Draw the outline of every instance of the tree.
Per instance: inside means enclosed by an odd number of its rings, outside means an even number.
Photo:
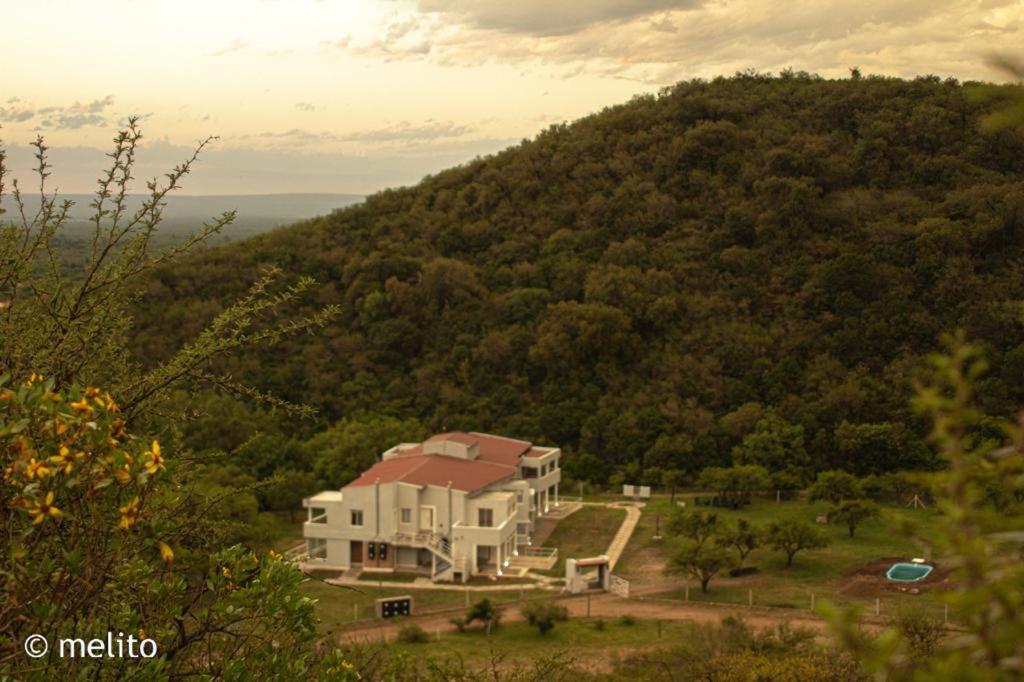
[[[727,567],[729,563],[727,555],[721,548],[710,545],[700,545],[691,542],[683,546],[671,556],[667,570],[670,573],[687,575],[700,582],[702,592],[707,594],[709,583],[716,575]]]
[[[675,505],[677,491],[680,486],[684,484],[686,477],[685,472],[679,469],[667,469],[663,471],[661,479],[661,485],[670,491],[671,499],[671,503]]]
[[[862,495],[861,487],[856,477],[844,471],[833,470],[820,473],[808,492],[810,501],[826,500],[834,503],[838,503],[843,500],[859,499]]]
[[[469,624],[475,621],[481,622],[488,634],[499,625],[503,614],[502,609],[492,602],[489,598],[484,598],[471,606],[467,613],[465,620],[465,624]]]
[[[801,550],[823,548],[829,546],[829,539],[822,531],[808,523],[797,520],[787,520],[778,522],[773,522],[768,525],[765,535],[765,540],[773,549],[785,552],[787,559],[786,566],[791,567],[796,554]]]
[[[854,538],[856,527],[863,522],[880,516],[880,511],[876,504],[867,501],[854,500],[844,502],[827,514],[830,522],[847,526],[850,538]]]
[[[304,498],[314,493],[317,487],[315,476],[311,473],[285,469],[276,471],[273,478],[259,492],[266,509],[272,511],[288,511],[289,521],[294,521],[295,512],[302,507],[302,502]]]
[[[761,545],[761,531],[746,519],[739,518],[735,525],[725,525],[719,532],[716,542],[720,547],[736,550],[737,556],[736,569],[741,570],[748,555]]]
[[[691,540],[699,547],[704,545],[707,540],[713,535],[718,524],[718,515],[712,512],[675,510],[669,520],[667,526],[669,532],[674,535],[682,536]]]
[[[545,635],[554,628],[557,622],[566,622],[569,618],[568,609],[564,606],[548,602],[532,602],[521,609],[522,614],[530,626],[536,627],[541,635]]]
[[[764,467],[752,465],[727,468],[709,467],[701,472],[696,485],[701,488],[715,491],[725,504],[738,507],[750,503],[751,496],[756,492],[770,489],[771,481],[767,471]]]
[[[771,471],[792,468],[799,469],[808,466],[810,462],[804,444],[804,427],[792,424],[770,410],[757,424],[754,431],[746,436],[732,451],[734,465],[760,465]]]

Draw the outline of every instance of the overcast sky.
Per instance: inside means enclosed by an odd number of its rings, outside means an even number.
[[[54,182],[67,192],[90,191],[110,139],[128,114],[142,114],[147,141],[139,173],[154,174],[179,161],[198,138],[213,134],[221,138],[185,184],[184,193],[367,192],[417,181],[424,174],[503,148],[556,122],[570,120],[683,79],[715,76],[749,68],[774,72],[788,67],[844,78],[852,65],[866,73],[910,77],[924,73],[968,79],[1001,79],[984,62],[993,51],[1021,55],[1023,0],[706,0],[220,0],[157,2],[11,0],[5,4],[0,32],[5,49],[0,77],[0,131],[18,176],[24,176],[29,159],[24,143],[42,133],[53,148]]]

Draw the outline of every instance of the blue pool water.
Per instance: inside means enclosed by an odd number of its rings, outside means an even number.
[[[896,563],[887,571],[886,576],[889,580],[900,582],[915,582],[921,580],[929,575],[933,568],[932,566],[924,564],[900,563]]]

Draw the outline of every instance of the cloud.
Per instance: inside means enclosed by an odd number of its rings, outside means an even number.
[[[0,107],[0,123],[18,123],[26,121],[34,117],[36,112],[32,108],[20,106],[18,106],[19,98],[12,98],[8,100],[9,107]]]
[[[442,67],[470,68],[486,64],[510,64],[521,70],[542,70],[555,77],[570,78],[580,75],[629,80],[656,87],[695,77],[710,77],[753,68],[768,72],[791,68],[834,76],[846,75],[848,66],[859,65],[863,72],[909,77],[930,73],[970,78],[999,77],[984,63],[984,55],[994,52],[1019,53],[1024,11],[1017,0],[857,0],[794,0],[783,4],[773,0],[522,0],[418,0],[413,15],[388,18],[379,28],[377,39],[358,43],[347,37],[333,46],[357,55],[390,60],[424,61]]]
[[[414,125],[404,121],[392,126],[346,134],[343,139],[351,141],[374,142],[409,141],[422,141],[461,137],[472,132],[474,128],[464,125],[457,125],[450,121],[442,122],[430,119],[422,124]]]
[[[248,47],[248,42],[242,39],[235,39],[232,43],[222,48],[206,53],[207,56],[211,56],[218,57],[243,50]]]
[[[318,108],[311,103],[307,102],[295,102],[295,108],[301,111],[310,112],[314,111]]]
[[[419,0],[419,11],[448,15],[473,27],[511,33],[521,33],[539,36],[550,36],[571,34],[596,24],[625,21],[665,10],[691,9],[700,5],[700,0],[436,0]]]
[[[106,127],[109,123],[106,110],[114,104],[114,97],[108,94],[106,97],[83,103],[77,101],[68,106],[47,106],[39,108],[24,103],[18,98],[10,98],[6,103],[10,106],[0,108],[0,123],[19,123],[34,120],[36,130],[75,130],[89,126]]]

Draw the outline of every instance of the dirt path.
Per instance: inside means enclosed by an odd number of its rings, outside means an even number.
[[[589,600],[589,616],[594,617],[614,618],[625,614],[647,620],[681,620],[699,623],[716,623],[729,616],[741,617],[750,625],[757,628],[772,627],[784,623],[824,632],[827,626],[825,622],[810,613],[801,611],[788,612],[765,609],[702,605],[647,598],[625,599],[606,593],[593,593]],[[340,641],[394,641],[401,626],[409,622],[415,622],[429,634],[452,632],[456,629],[448,622],[451,617],[462,614],[465,609],[455,609],[450,612],[414,617],[400,622],[370,623],[353,627],[340,634]],[[588,600],[585,595],[556,599],[558,603],[567,606],[572,617],[586,617],[588,613]],[[517,603],[504,606],[503,622],[511,622],[522,620]]]

